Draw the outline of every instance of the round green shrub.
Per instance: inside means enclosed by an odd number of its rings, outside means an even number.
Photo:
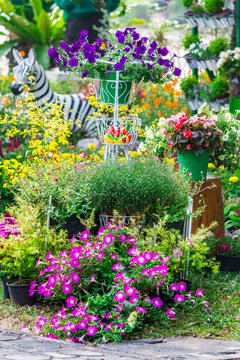
[[[221,76],[218,76],[212,81],[211,86],[211,98],[216,98],[224,96],[229,90],[229,83],[225,77]]]
[[[182,78],[180,85],[181,88],[184,93],[189,96],[193,96],[194,94],[194,88],[198,88],[198,80],[196,76],[194,75],[188,77]]]
[[[112,162],[96,166],[89,180],[89,201],[92,207],[101,212],[110,214],[115,210],[120,213],[129,215],[138,214],[145,212],[162,215],[166,213],[171,216],[184,213],[188,204],[188,184],[182,180],[179,174],[174,173],[173,169],[157,160],[153,159],[133,159],[129,162]]]
[[[220,37],[214,40],[210,41],[208,48],[209,51],[211,55],[214,55],[219,56],[222,51],[226,51],[229,47],[230,46],[229,41],[227,38],[223,37]]]
[[[182,43],[185,49],[187,50],[192,43],[195,43],[200,42],[199,36],[198,35],[194,35],[190,33],[187,33],[183,39],[182,38]]]

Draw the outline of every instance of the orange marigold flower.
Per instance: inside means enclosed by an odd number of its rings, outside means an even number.
[[[19,52],[22,57],[26,56],[25,55],[25,52],[23,51],[21,51]]]
[[[154,101],[154,105],[157,106],[159,105],[161,101],[160,98],[158,98]]]
[[[12,81],[16,81],[15,77],[13,76],[11,76],[10,79]]]
[[[145,110],[149,110],[151,107],[151,105],[147,103],[148,104],[143,105],[143,109]]]

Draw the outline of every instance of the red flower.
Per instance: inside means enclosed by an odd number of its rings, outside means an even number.
[[[54,180],[55,182],[59,182],[57,181],[60,179],[56,178]]]
[[[183,130],[183,134],[185,138],[190,138],[192,136],[192,132],[191,131]]]
[[[38,189],[34,189],[35,192],[38,192]]]

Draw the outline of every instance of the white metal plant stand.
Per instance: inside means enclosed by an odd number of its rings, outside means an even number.
[[[106,162],[114,157],[116,158],[122,150],[126,160],[130,160],[132,151],[137,142],[138,135],[141,125],[141,120],[136,116],[132,117],[132,113],[135,100],[138,90],[138,84],[133,82],[127,81],[129,85],[126,85],[126,81],[120,80],[120,72],[116,71],[116,79],[95,79],[90,87],[90,94],[95,94],[97,103],[98,113],[101,115],[95,119],[101,143],[105,146],[104,153],[104,161]],[[112,116],[101,114],[100,108],[102,104],[113,106],[112,112]],[[129,107],[128,115],[123,117],[119,116],[119,106],[124,104]],[[98,60],[101,62],[114,65],[114,62]],[[105,87],[102,86],[104,81],[106,85]],[[120,101],[119,98],[119,93],[120,95]]]

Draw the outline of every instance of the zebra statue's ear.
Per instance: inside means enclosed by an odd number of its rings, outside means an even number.
[[[28,54],[28,61],[30,66],[31,66],[35,63],[36,59],[36,55],[34,49],[30,49],[29,53]]]
[[[14,60],[19,64],[23,59],[19,52],[16,48],[13,48],[12,53]]]

